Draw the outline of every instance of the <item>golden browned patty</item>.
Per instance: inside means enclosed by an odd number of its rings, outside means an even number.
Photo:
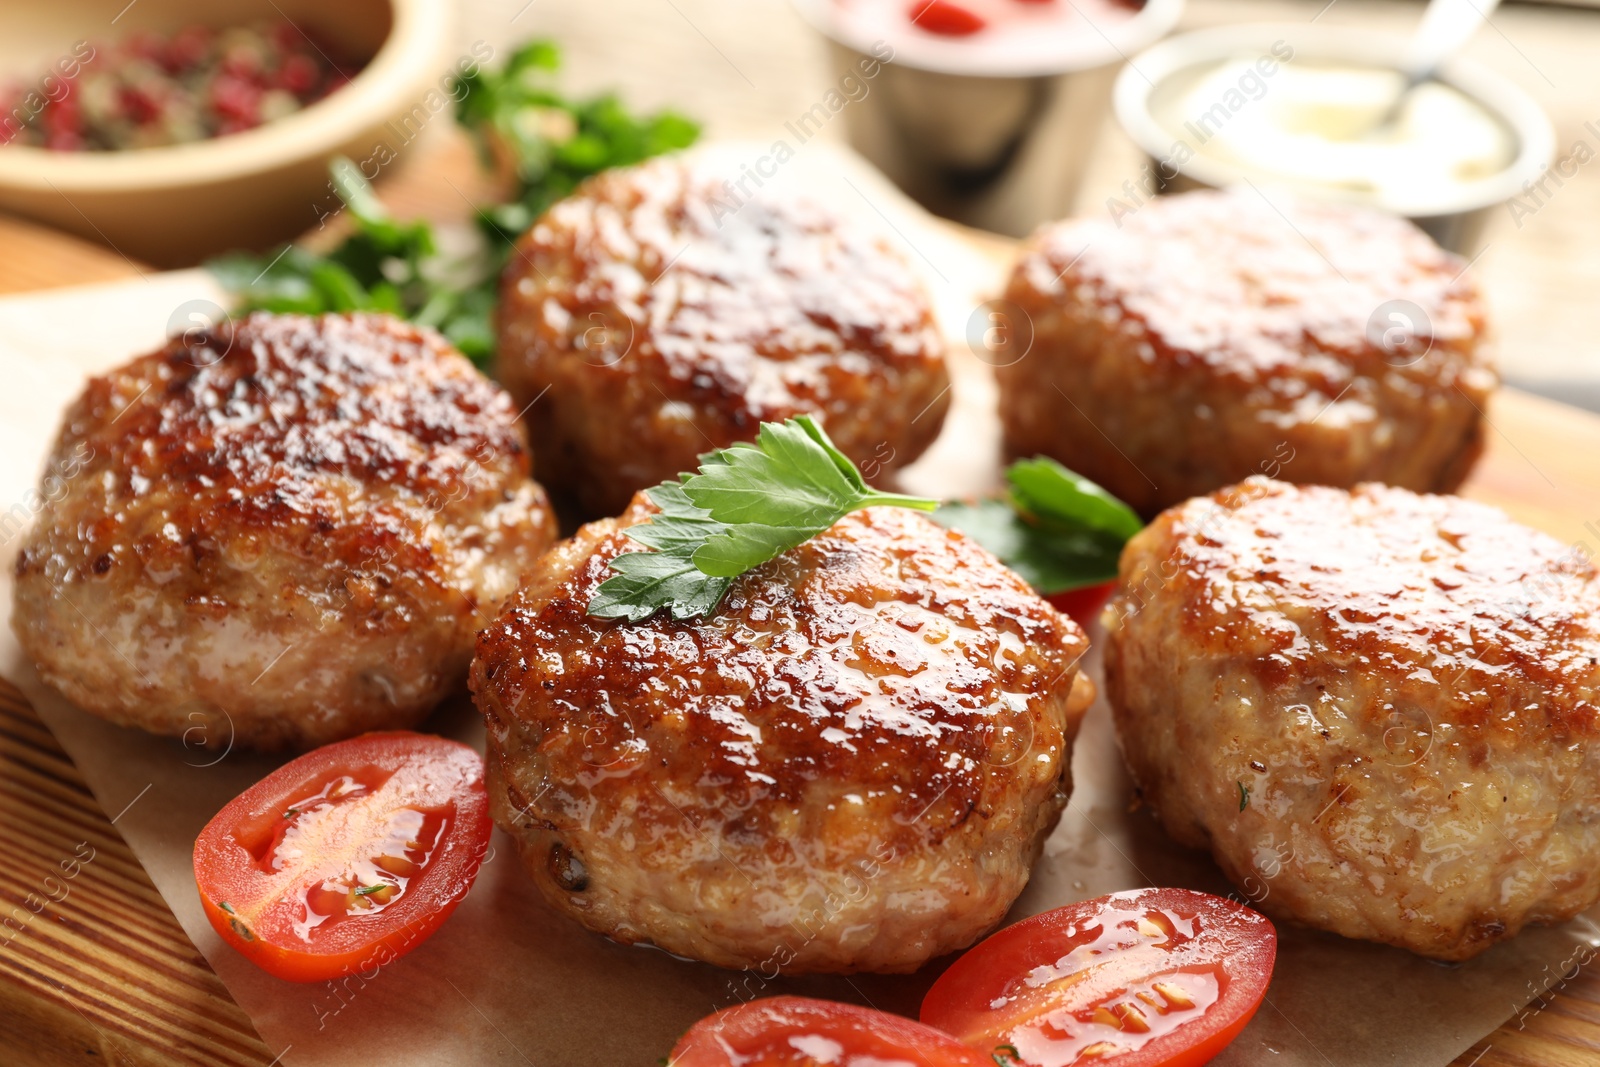
[[[937,436],[947,405],[948,375],[928,296],[900,255],[811,202],[764,196],[734,211],[722,178],[673,158],[606,172],[554,207],[520,239],[502,281],[496,375],[528,410],[538,475],[556,495],[573,497],[587,518],[618,514],[637,491],[694,468],[697,455],[755,437],[759,423],[807,413],[819,417],[835,443],[874,479],[916,458]]]
[[[542,490],[529,479],[530,460],[510,399],[435,334],[383,316],[255,316],[180,340],[91,381],[66,416],[50,466],[75,472],[51,496],[18,556],[12,626],[43,679],[77,704],[113,721],[215,745],[310,746],[369,730],[414,725],[465,674],[476,630],[492,618],[556,531]]]
[[[1178,842],[1211,850],[1224,871],[1268,912],[1347,936],[1385,942],[1440,959],[1465,959],[1531,924],[1564,921],[1600,898],[1600,577],[1588,556],[1474,502],[1371,485],[1346,490],[1298,487],[1258,478],[1167,511],[1127,546],[1122,559],[1122,590],[1108,608],[1107,685],[1127,763],[1144,794]]]
[[[1146,515],[1258,473],[1299,483],[1349,487],[1369,479],[1426,492],[1457,488],[1482,449],[1483,407],[1497,380],[1489,362],[1483,307],[1467,266],[1406,221],[1349,206],[1268,202],[1254,191],[1192,193],[1154,200],[1118,222],[1088,218],[1045,227],[1025,246],[1006,294],[1032,328],[1032,348],[1024,357],[997,370],[1006,447],[1014,455],[1048,454],[1103,485]]]
[[[940,954],[968,945],[999,921],[1016,898],[1067,797],[1071,744],[1093,688],[1075,669],[1087,642],[1080,630],[968,538],[900,508],[870,508],[737,580],[715,616],[680,623],[658,616],[639,625],[590,617],[585,607],[617,554],[638,549],[623,531],[654,511],[641,495],[621,519],[592,523],[544,557],[535,579],[479,638],[470,684],[488,725],[488,777],[495,821],[513,837],[532,878],[550,904],[596,932],[726,966],[793,972],[907,971]]]

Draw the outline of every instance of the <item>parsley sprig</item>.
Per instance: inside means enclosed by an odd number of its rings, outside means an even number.
[[[646,491],[660,512],[628,529],[628,536],[646,550],[621,554],[611,561],[612,576],[601,583],[587,606],[590,615],[639,622],[665,609],[678,621],[712,613],[736,577],[821,533],[849,513],[870,506],[891,505],[933,512],[939,501],[879,491],[866,484],[858,470],[808,415],[778,423],[762,423],[755,442],[739,444],[702,456],[700,470]]]
[[[1136,512],[1097,485],[1045,456],[1016,462],[1007,469],[1008,493],[974,503],[945,503],[873,489],[809,416],[798,416],[780,424],[762,423],[756,440],[703,455],[699,469],[646,491],[660,511],[626,531],[642,550],[620,554],[608,564],[612,573],[595,591],[587,608],[589,615],[640,622],[664,610],[676,621],[712,614],[737,577],[822,532],[854,510],[885,504],[933,512],[935,521],[968,534],[1045,595],[1114,579],[1121,547],[1143,526]]]
[[[445,256],[429,222],[392,219],[354,162],[337,158],[330,167],[332,188],[344,205],[350,231],[336,247],[323,254],[293,244],[262,255],[234,254],[207,264],[237,301],[237,309],[315,314],[361,310],[388,312],[436,329],[480,365],[492,356],[494,341],[492,320],[498,278],[515,240],[547,207],[592,174],[693,144],[699,125],[672,111],[636,117],[612,94],[577,101],[562,94],[554,83],[560,63],[559,48],[547,40],[536,40],[519,47],[499,70],[485,68],[464,78],[466,89],[456,109],[456,119],[479,143],[486,166],[508,163],[513,183],[509,199],[478,212],[476,247],[461,255]]]
[[[491,311],[494,298],[492,268],[481,252],[458,260],[440,256],[433,227],[425,221],[394,220],[354,162],[340,156],[330,163],[330,184],[342,203],[350,232],[332,250],[321,254],[299,245],[289,245],[267,256],[237,253],[219,257],[206,266],[237,299],[239,309],[308,314],[354,311],[383,311],[438,329],[464,353],[481,362],[492,349]]]
[[[540,39],[519,46],[500,70],[485,68],[463,78],[467,90],[456,108],[457,121],[477,140],[484,163],[491,168],[508,159],[516,175],[516,193],[509,202],[484,209],[479,226],[503,249],[529,227],[552,203],[572,193],[583,180],[605,169],[628,165],[693,144],[701,131],[699,125],[676,111],[666,110],[643,116],[633,115],[614,93],[576,101],[560,92],[555,81],[561,62],[560,50],[553,42]]]

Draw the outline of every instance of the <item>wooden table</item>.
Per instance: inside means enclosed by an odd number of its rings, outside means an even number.
[[[73,1064],[149,1065],[175,1063],[267,1066],[273,1057],[185,934],[47,729],[12,687],[0,681],[0,915],[14,915],[22,930],[0,929],[0,1060],[18,1066]],[[1481,494],[1518,501],[1518,517],[1571,539],[1583,536],[1569,496],[1542,481],[1522,454],[1535,440],[1558,441],[1567,447],[1550,474],[1562,487],[1583,486],[1600,520],[1600,470],[1593,469],[1593,457],[1600,454],[1600,419],[1513,392],[1500,397],[1490,415],[1498,429],[1473,484]],[[1543,1008],[1507,1025],[1462,1056],[1456,1067],[1577,1067],[1600,1064],[1600,977],[1583,971],[1542,997]],[[138,268],[115,253],[0,216],[0,293],[130,277]],[[443,133],[382,189],[396,213],[456,221],[468,216],[471,202],[490,196],[462,139]],[[93,851],[71,882],[59,881],[59,864]]]

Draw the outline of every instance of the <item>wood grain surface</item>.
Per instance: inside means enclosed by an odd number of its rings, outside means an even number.
[[[117,833],[113,817],[101,811],[63,752],[14,688],[0,681],[0,1063],[9,1065],[170,1064],[270,1065],[273,1059],[247,1019],[189,941]],[[1600,417],[1507,390],[1489,412],[1494,429],[1486,457],[1469,485],[1468,494],[1504,506],[1518,518],[1600,553]],[[1550,977],[1550,987],[1528,1009],[1460,1057],[1455,1067],[1593,1067],[1600,1064],[1600,979],[1592,967]],[[116,255],[0,217],[0,293],[132,276],[141,268]],[[398,214],[459,221],[493,191],[474,170],[462,140],[444,133],[384,187],[384,197]],[[975,252],[992,256],[1004,247],[990,237]]]
[[[20,292],[42,288],[117,280],[133,275],[143,268],[111,250],[35,223],[0,214],[0,293]]]
[[[48,730],[9,682],[0,683],[0,971],[0,1062],[20,1066],[92,1063],[145,1065],[178,1062],[230,1065],[263,1065],[272,1059],[248,1020],[192,944]]]

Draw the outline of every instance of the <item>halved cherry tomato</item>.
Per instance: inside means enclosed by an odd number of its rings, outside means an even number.
[[[280,767],[225,806],[201,832],[194,850],[195,875],[205,913],[216,931],[239,952],[274,976],[295,981],[320,981],[379,966],[415,948],[445,920],[472,885],[486,851],[491,830],[482,758],[470,747],[444,738],[407,732],[373,733],[319,748]]]
[[[965,36],[973,34],[985,28],[986,22],[982,17],[951,0],[918,0],[909,7],[908,16],[912,23],[928,32],[948,36]]]
[[[1082,587],[1046,595],[1045,599],[1058,610],[1068,615],[1086,631],[1097,618],[1116,585],[1115,580],[1096,585]]]
[[[1276,951],[1276,932],[1269,920],[1244,905],[1186,889],[1164,888],[1117,893],[1042,913],[999,931],[964,954],[929,990],[919,1015],[923,1022],[950,1032],[975,1048],[1025,1067],[1063,1067],[1085,1063],[1110,1067],[1193,1067],[1208,1062],[1236,1037],[1257,1010],[1269,984]]]
[[[947,1034],[902,1017],[859,1006],[794,996],[777,996],[750,1001],[721,1010],[697,1022],[677,1044],[666,1062],[672,1067],[814,1067],[820,1063],[835,1067],[993,1067],[984,1057]]]

